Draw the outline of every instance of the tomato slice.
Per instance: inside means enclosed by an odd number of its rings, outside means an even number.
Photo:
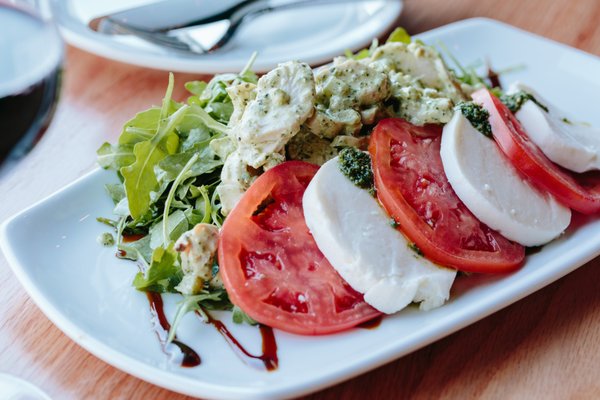
[[[436,263],[463,271],[489,273],[507,272],[518,268],[524,260],[524,247],[508,240],[479,221],[459,199],[449,184],[443,169],[440,153],[442,128],[438,126],[417,127],[401,119],[385,119],[378,124],[371,135],[369,149],[372,159],[374,178],[378,199],[391,217],[399,224],[398,229],[414,242],[427,258]]]
[[[600,175],[596,172],[581,174],[573,174],[550,161],[534,143],[530,141],[526,133],[516,118],[510,111],[499,99],[486,89],[481,89],[472,94],[474,101],[482,105],[490,114],[489,120],[491,125],[494,138],[501,150],[516,168],[538,188],[551,194],[561,203],[577,211],[588,214],[600,212]]]
[[[293,333],[304,334],[326,334],[347,329],[378,316],[379,312],[364,302],[362,295],[351,288],[336,272],[318,248],[305,223],[302,206],[303,193],[318,169],[316,165],[298,161],[289,161],[268,170],[255,181],[227,218],[222,228],[218,251],[220,274],[232,302],[237,305],[258,322]]]

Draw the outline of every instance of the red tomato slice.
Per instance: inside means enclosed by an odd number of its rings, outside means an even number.
[[[600,211],[600,177],[599,173],[573,174],[550,161],[534,143],[530,141],[526,133],[518,121],[506,106],[495,96],[485,89],[481,89],[471,95],[474,101],[482,105],[489,113],[493,136],[502,151],[516,168],[536,186],[540,189],[552,194],[558,201],[571,208],[583,213],[590,214]]]
[[[327,334],[350,328],[381,314],[364,302],[361,294],[353,290],[336,272],[318,248],[305,223],[302,206],[302,195],[319,166],[293,160],[279,165],[267,171],[255,181],[226,220],[222,228],[218,251],[220,274],[232,302],[241,308],[256,321],[272,327],[299,334]]]
[[[489,273],[507,272],[518,268],[524,260],[524,247],[508,240],[479,221],[456,196],[447,179],[442,166],[440,151],[442,128],[438,126],[417,127],[401,119],[385,119],[378,124],[371,135],[369,149],[372,159],[375,185],[378,198],[388,213],[399,224],[399,228],[410,240],[414,242],[427,258],[436,263],[463,271]]]

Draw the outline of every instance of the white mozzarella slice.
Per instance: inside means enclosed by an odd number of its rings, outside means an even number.
[[[518,172],[501,152],[494,140],[486,137],[474,128],[461,112],[456,112],[451,121],[444,127],[441,144],[441,156],[444,170],[453,189],[466,206],[480,221],[509,239],[526,246],[534,246],[546,243],[560,235],[569,224],[571,216],[570,210],[557,202],[551,195],[543,193],[532,187],[528,181],[520,176]]]
[[[533,141],[550,160],[563,167],[576,172],[582,172],[600,169],[600,129],[573,122],[559,109],[549,103],[531,88],[521,83],[516,83],[511,86],[509,93],[513,93],[521,90],[532,95],[541,104],[548,108],[547,112],[532,100],[526,101],[515,115],[527,133],[528,137]]]
[[[364,295],[365,302],[385,313],[393,313],[402,309],[412,302],[420,302],[420,308],[426,310],[440,306],[448,299],[451,286],[456,275],[456,271],[435,265],[413,251],[404,236],[390,225],[390,218],[382,209],[375,198],[367,191],[359,188],[340,172],[337,156],[323,165],[309,184],[303,198],[303,207],[306,222],[319,248],[339,274],[353,288]]]

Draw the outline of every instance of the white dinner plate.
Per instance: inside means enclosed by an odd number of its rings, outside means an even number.
[[[65,38],[70,44],[101,56],[127,63],[151,68],[182,72],[203,73],[238,72],[245,66],[254,50],[259,53],[253,69],[259,73],[275,67],[278,63],[296,59],[315,65],[330,61],[334,56],[342,54],[346,49],[355,50],[369,45],[372,39],[381,35],[392,26],[399,16],[402,9],[402,0],[377,0],[313,6],[275,12],[261,16],[244,24],[225,50],[208,55],[184,54],[156,46],[135,37],[104,35],[91,30],[87,25],[91,19],[125,9],[153,2],[148,0],[109,0],[100,2],[85,0],[50,0],[52,13]]]
[[[278,398],[302,395],[337,383],[382,365],[454,332],[516,301],[567,274],[600,254],[600,219],[577,216],[566,234],[529,256],[523,268],[509,275],[460,277],[453,288],[450,301],[440,308],[425,312],[410,308],[384,319],[380,326],[373,330],[357,329],[329,336],[305,337],[276,331],[280,369],[269,373],[250,367],[237,358],[216,330],[189,315],[179,330],[179,338],[201,354],[204,363],[194,368],[181,368],[163,353],[151,325],[146,296],[130,287],[137,270],[136,264],[114,258],[115,249],[100,246],[95,239],[107,228],[95,220],[96,216],[110,216],[113,206],[103,187],[105,183],[117,181],[114,173],[98,170],[87,175],[14,217],[3,225],[1,245],[16,275],[34,301],[53,322],[73,340],[101,359],[139,378],[181,393],[210,398]],[[428,43],[443,42],[463,62],[470,63],[487,57],[498,70],[522,64],[526,67],[511,75],[510,79],[519,79],[538,89],[545,97],[583,120],[600,125],[595,98],[600,89],[600,60],[588,54],[494,21],[483,19],[474,19],[455,23],[418,36]],[[228,313],[221,313],[221,317],[240,340],[253,352],[260,353],[259,331],[254,327],[234,325]],[[172,318],[177,295],[165,295],[167,314]]]

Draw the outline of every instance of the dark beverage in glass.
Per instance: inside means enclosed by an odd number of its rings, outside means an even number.
[[[56,28],[48,22],[43,20],[30,11],[4,4],[0,0],[0,177],[33,147],[41,137],[48,126],[58,98],[62,62],[64,54],[64,46]]]

